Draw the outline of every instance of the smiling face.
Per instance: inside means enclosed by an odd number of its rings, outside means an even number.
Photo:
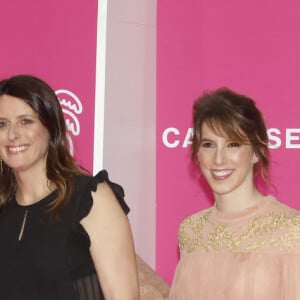
[[[43,125],[39,119],[37,113],[27,104],[21,99],[5,94],[0,97],[0,157],[4,162],[8,166],[16,173],[34,168],[44,171],[46,170],[46,163],[49,141],[49,132]]]
[[[205,123],[204,123],[201,130],[201,139],[198,154],[199,162],[202,173],[211,187],[216,199],[234,195],[241,196],[245,195],[245,192],[253,188],[253,166],[258,160],[250,144],[242,144],[238,142],[230,140],[228,137],[219,135]]]

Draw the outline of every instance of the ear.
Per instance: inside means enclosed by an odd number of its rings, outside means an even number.
[[[252,163],[255,164],[260,161],[259,160],[259,159],[255,153],[253,154]]]

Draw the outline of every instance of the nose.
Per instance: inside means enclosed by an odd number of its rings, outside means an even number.
[[[17,139],[19,135],[19,132],[17,124],[10,124],[8,128],[8,139],[9,141],[13,141]]]
[[[226,163],[226,149],[219,147],[221,148],[216,148],[215,155],[215,163],[218,165],[222,165],[225,161]]]

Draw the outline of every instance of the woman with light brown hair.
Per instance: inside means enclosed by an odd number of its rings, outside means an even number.
[[[215,91],[207,92],[195,101],[193,108],[194,135],[192,141],[192,157],[199,165],[201,171],[212,191],[214,198],[214,206],[189,216],[181,223],[178,235],[181,256],[174,277],[170,294],[170,300],[242,300],[259,300],[300,299],[300,213],[276,200],[273,196],[263,194],[256,185],[256,178],[261,177],[265,183],[269,184],[268,174],[269,164],[268,138],[264,118],[251,98],[234,92],[226,88],[222,88]]]

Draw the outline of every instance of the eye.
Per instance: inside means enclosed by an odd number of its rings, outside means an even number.
[[[4,121],[0,121],[0,128],[3,128],[8,126],[10,124],[8,122]]]
[[[242,146],[241,145],[240,143],[234,142],[230,142],[228,145],[229,148],[238,147]]]
[[[26,125],[34,123],[33,122],[33,120],[28,118],[23,118],[25,119],[21,119],[20,122],[21,125]]]
[[[210,142],[203,142],[203,144],[202,142],[200,146],[204,148],[212,148],[214,145]]]

